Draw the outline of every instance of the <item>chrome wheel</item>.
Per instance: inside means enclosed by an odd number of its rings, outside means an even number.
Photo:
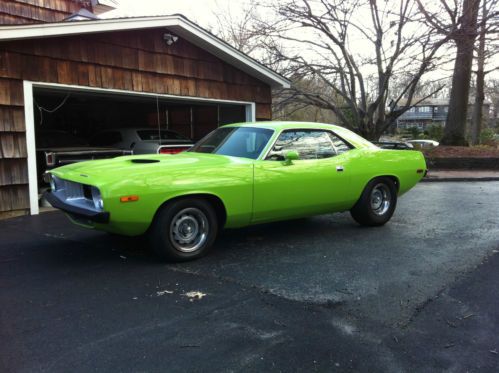
[[[171,221],[170,228],[170,236],[171,242],[176,249],[185,253],[190,253],[195,251],[202,247],[207,240],[209,229],[209,224],[208,219],[204,212],[197,208],[193,207],[189,207],[182,210],[175,215]]]
[[[387,185],[382,183],[378,184],[372,189],[370,199],[370,205],[373,213],[379,216],[383,215],[390,209],[391,199],[391,194],[390,190]]]

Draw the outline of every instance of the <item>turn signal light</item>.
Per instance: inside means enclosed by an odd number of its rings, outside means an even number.
[[[120,202],[124,203],[127,202],[132,202],[137,201],[139,200],[139,196],[135,195],[129,195],[131,196],[126,196],[120,197]]]

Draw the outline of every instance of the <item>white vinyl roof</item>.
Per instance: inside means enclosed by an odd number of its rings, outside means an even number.
[[[83,21],[7,26],[0,26],[0,41],[42,38],[61,36],[65,36],[116,31],[134,30],[165,27],[172,31],[180,37],[215,55],[222,60],[236,67],[250,75],[268,84],[273,88],[290,88],[290,81],[243,53],[239,51],[181,15],[168,15],[170,16],[105,19]]]

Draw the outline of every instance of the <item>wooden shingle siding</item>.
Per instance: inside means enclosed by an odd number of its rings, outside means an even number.
[[[12,132],[0,132],[0,159],[5,158],[26,158],[27,156],[26,142],[25,133],[21,132],[14,133]]]
[[[19,210],[23,210],[29,208],[29,196],[28,185],[10,185],[8,186],[0,186],[0,216],[2,215],[1,213],[7,211]]]
[[[11,185],[23,185],[28,183],[28,178],[27,165],[25,159],[0,159],[0,187]]]
[[[62,20],[83,7],[83,5],[73,0],[0,0],[0,24],[22,24],[35,23],[58,22]]]

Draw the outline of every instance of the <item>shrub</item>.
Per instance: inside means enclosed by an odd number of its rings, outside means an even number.
[[[435,140],[440,142],[443,136],[444,127],[440,125],[435,125],[433,124],[426,127],[425,133],[429,139]]]
[[[421,134],[421,130],[417,127],[411,127],[407,129],[407,131],[413,139],[417,139],[419,138]]]
[[[486,128],[482,130],[480,134],[480,142],[481,144],[490,145],[494,145],[495,141],[495,131],[491,128]]]

